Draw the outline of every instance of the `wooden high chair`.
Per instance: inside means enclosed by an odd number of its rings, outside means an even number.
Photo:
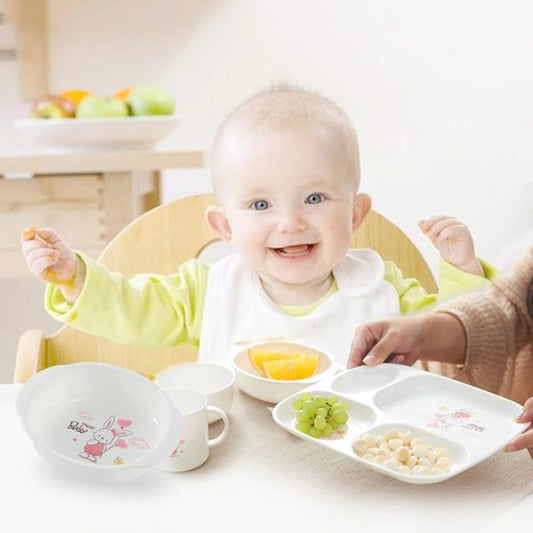
[[[190,258],[197,257],[210,244],[219,240],[204,218],[205,208],[216,201],[212,194],[204,194],[179,200],[154,208],[133,221],[109,243],[98,259],[109,268],[129,276],[144,272],[168,274],[176,271],[179,264]],[[14,378],[14,383],[22,383],[35,373],[50,366],[85,361],[105,362],[130,368],[149,375],[157,374],[164,367],[181,361],[194,361],[197,356],[197,349],[189,345],[181,345],[173,348],[157,349],[140,348],[118,344],[104,338],[95,337],[64,325],[60,330],[48,337],[36,329],[25,331],[18,342]],[[362,225],[355,233],[352,240],[353,247],[368,247],[377,251],[384,259],[394,261],[406,277],[416,277],[429,292],[436,292],[437,286],[431,271],[419,251],[404,233],[390,221],[375,211],[371,211]]]

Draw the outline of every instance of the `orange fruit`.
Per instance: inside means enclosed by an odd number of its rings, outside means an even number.
[[[301,355],[295,358],[271,360],[263,363],[263,367],[267,378],[278,380],[296,380],[308,378],[315,374],[318,367],[318,355]]]
[[[61,92],[59,95],[69,100],[77,107],[81,101],[87,96],[91,96],[92,92],[82,89],[74,89]]]
[[[294,353],[284,353],[271,351],[258,348],[251,348],[248,350],[248,354],[250,361],[259,374],[266,376],[263,366],[265,362],[274,360],[287,359],[293,359],[298,357],[302,354]]]
[[[21,238],[24,240],[31,240],[35,239],[36,235],[36,228],[34,227],[28,227],[21,232]]]
[[[127,100],[132,89],[131,87],[126,87],[128,88],[121,89],[121,90],[114,93],[113,96],[114,98],[125,101]]]

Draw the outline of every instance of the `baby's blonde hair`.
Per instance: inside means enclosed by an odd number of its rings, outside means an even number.
[[[255,132],[288,130],[300,127],[307,127],[311,129],[324,130],[332,136],[334,141],[344,157],[348,176],[354,180],[354,189],[358,190],[360,178],[359,154],[357,136],[356,132],[348,116],[340,106],[318,93],[285,84],[280,84],[256,93],[242,103],[227,116],[218,129],[213,142],[211,164],[213,179],[216,184],[216,160],[217,152],[221,147],[224,136],[235,126],[242,126]]]

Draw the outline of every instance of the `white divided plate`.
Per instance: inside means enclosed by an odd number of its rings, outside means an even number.
[[[439,482],[454,476],[479,463],[499,451],[517,435],[524,431],[528,424],[518,424],[512,420],[523,409],[519,404],[496,395],[451,379],[403,365],[384,364],[376,367],[357,367],[316,383],[278,403],[272,411],[275,422],[294,435],[347,456],[377,471],[405,482],[423,484]],[[358,456],[351,447],[356,439],[370,433],[377,435],[383,434],[393,427],[403,432],[411,431],[426,444],[446,448],[451,459],[451,469],[446,473],[424,476],[400,473]],[[296,430],[296,412],[292,403],[306,391],[314,395],[335,396],[349,406],[349,419],[347,424],[328,438],[314,438]]]
[[[177,116],[140,116],[96,118],[48,119],[24,119],[15,121],[15,126],[22,138],[35,146],[55,151],[70,151],[132,149],[148,148],[152,147],[175,129],[178,123]]]

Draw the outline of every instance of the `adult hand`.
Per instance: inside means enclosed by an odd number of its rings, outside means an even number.
[[[520,435],[516,437],[506,446],[505,451],[510,452],[526,449],[527,448],[530,456],[533,458],[533,396],[525,402],[522,412],[517,417],[515,421],[519,423],[525,423],[529,422],[530,426]]]
[[[347,368],[363,365],[373,366],[385,362],[412,365],[420,358],[424,332],[423,327],[423,317],[407,317],[384,320],[365,324],[356,329],[352,344]]]

